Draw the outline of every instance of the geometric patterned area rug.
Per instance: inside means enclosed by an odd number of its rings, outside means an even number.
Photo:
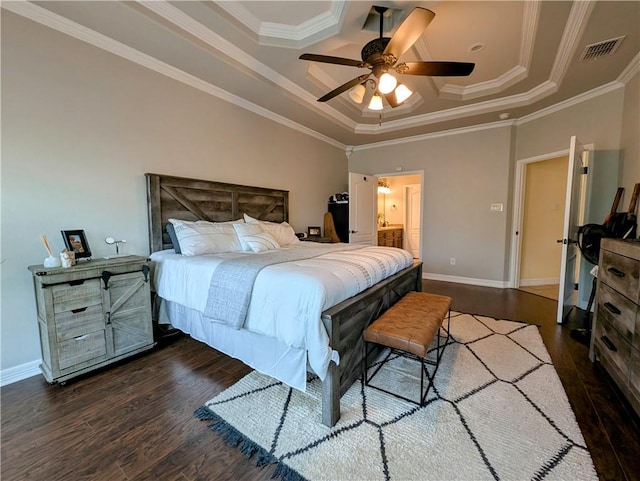
[[[254,371],[198,409],[195,414],[228,442],[250,456],[255,456],[257,465],[278,464],[274,476],[286,480],[518,480],[531,479],[598,480],[593,463],[566,395],[536,326],[480,316],[452,312],[449,341],[425,405],[421,407],[356,382],[341,399],[341,419],[332,429],[321,423],[320,382],[312,377],[304,394],[269,377]],[[386,364],[371,382],[411,398],[419,396],[420,364],[414,360],[399,356]]]

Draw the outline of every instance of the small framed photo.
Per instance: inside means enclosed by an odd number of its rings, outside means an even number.
[[[318,226],[309,226],[308,229],[308,235],[309,237],[316,236],[318,237],[321,236],[321,228]]]
[[[91,258],[91,252],[83,230],[63,230],[61,232],[66,248],[74,252],[76,259],[85,258]]]

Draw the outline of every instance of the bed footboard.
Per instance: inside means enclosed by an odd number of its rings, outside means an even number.
[[[330,346],[340,354],[340,365],[331,362],[322,387],[322,423],[330,427],[334,426],[340,417],[340,398],[361,374],[363,354],[363,344],[362,333],[367,326],[409,291],[422,291],[422,261],[414,261],[413,265],[373,286],[359,294],[323,312],[322,320],[330,339]]]

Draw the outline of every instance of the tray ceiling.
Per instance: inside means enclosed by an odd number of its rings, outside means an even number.
[[[2,1],[2,8],[26,17],[252,111],[341,146],[359,145],[461,128],[474,128],[498,122],[513,122],[549,108],[622,86],[640,69],[640,2],[630,1],[541,1],[498,2],[472,1],[415,2],[403,1],[278,1],[20,2]],[[469,77],[401,77],[416,94],[404,105],[377,113],[354,103],[346,92],[323,104],[316,98],[369,70],[298,60],[302,52],[359,59],[362,46],[378,36],[377,26],[364,27],[373,5],[391,7],[396,12],[384,22],[392,30],[384,34],[389,37],[415,6],[431,9],[437,15],[412,48],[401,57],[403,61],[450,60],[477,64]],[[586,51],[599,53],[583,60]],[[619,39],[612,48],[607,42]]]

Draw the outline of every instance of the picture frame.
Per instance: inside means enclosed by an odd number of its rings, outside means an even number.
[[[311,237],[320,237],[321,235],[321,228],[318,226],[309,226],[308,229],[308,236]]]
[[[62,230],[61,232],[65,245],[67,249],[74,252],[76,259],[91,258],[91,251],[85,235],[84,230]]]

